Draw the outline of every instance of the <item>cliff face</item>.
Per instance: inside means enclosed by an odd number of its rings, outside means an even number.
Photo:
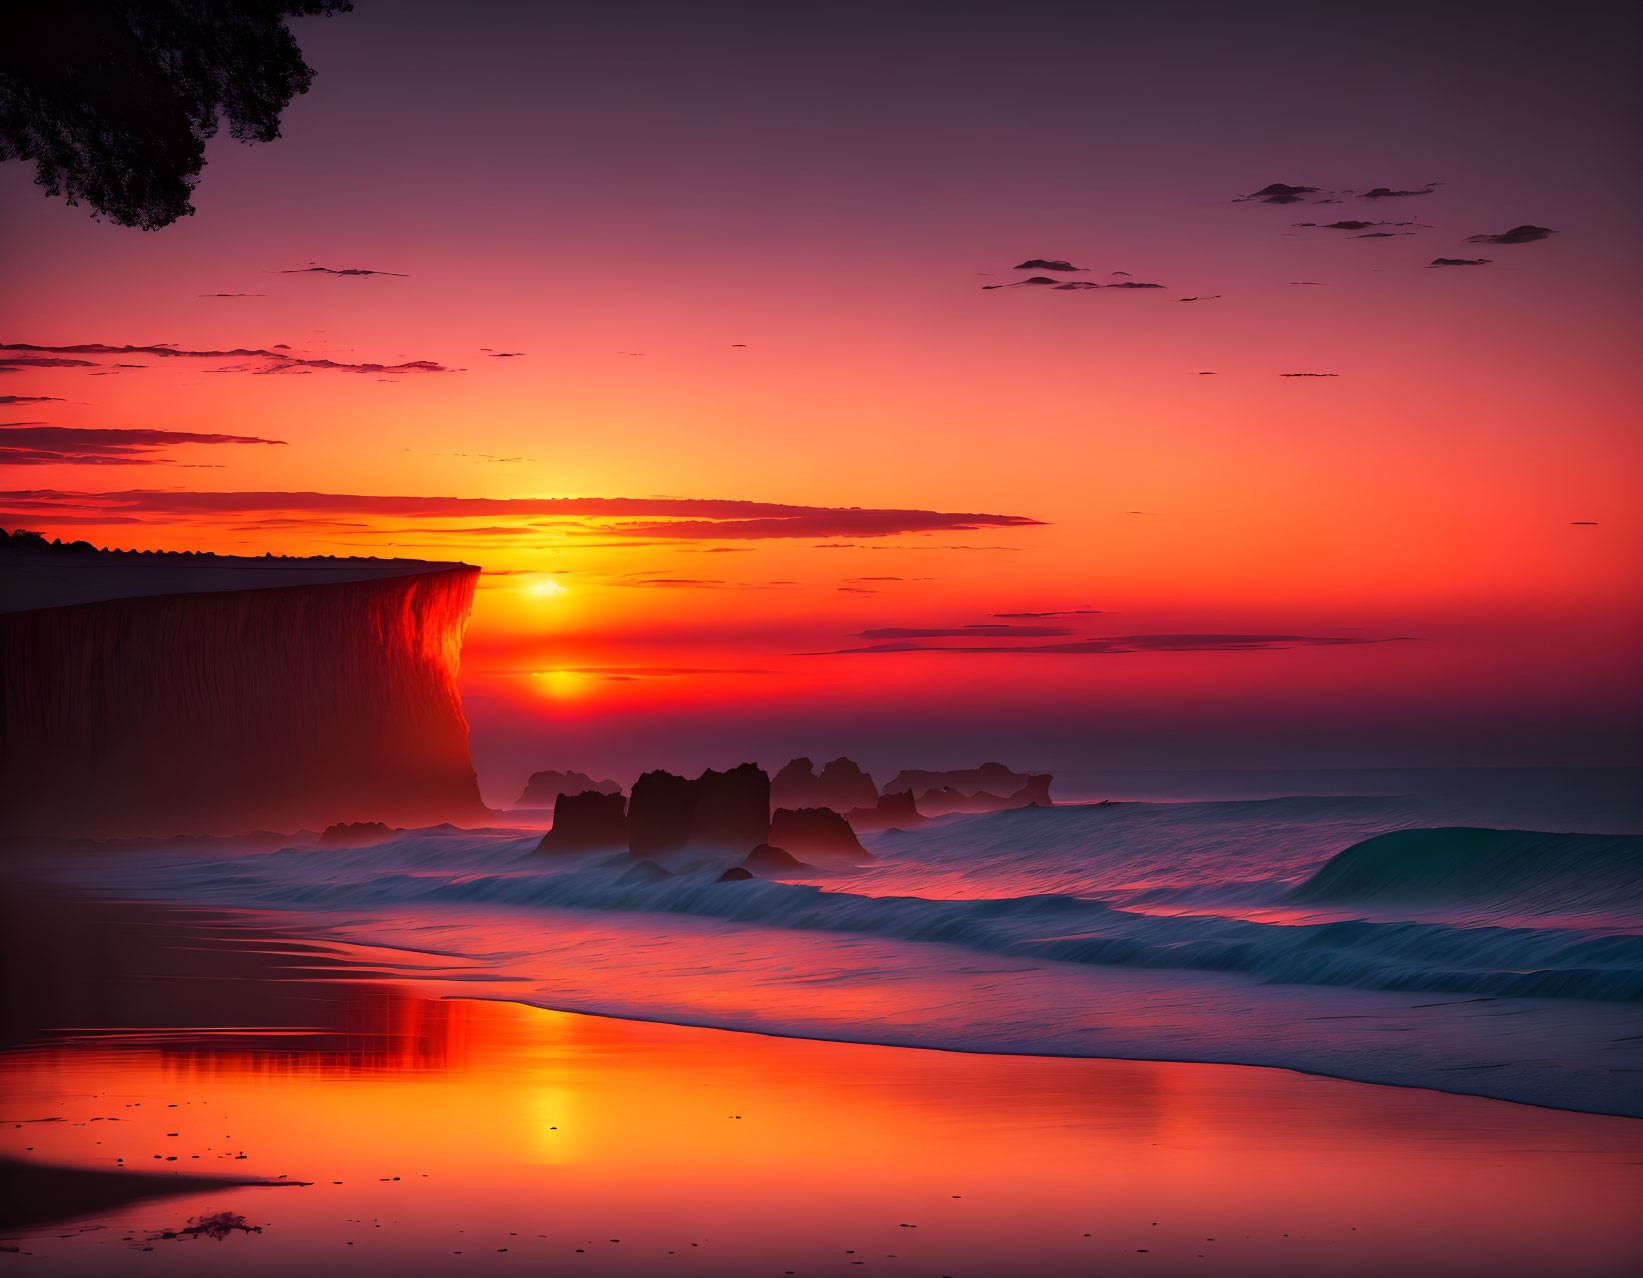
[[[320,828],[336,822],[381,821],[400,827],[486,819],[468,752],[467,728],[454,678],[479,570],[461,565],[373,578],[280,586],[271,572],[268,587],[121,598],[0,615],[0,666],[4,680],[4,738],[0,753],[0,803],[5,832],[119,836]]]

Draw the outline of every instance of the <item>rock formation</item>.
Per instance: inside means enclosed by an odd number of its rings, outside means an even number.
[[[385,841],[400,832],[380,822],[355,822],[351,823],[340,823],[329,826],[322,832],[317,841],[320,847],[355,847],[368,846]]]
[[[741,867],[760,877],[780,877],[800,875],[814,871],[814,867],[801,862],[785,849],[767,844],[761,844],[751,851]]]
[[[0,820],[6,832],[104,837],[242,833],[254,829],[291,830],[370,820],[402,826],[484,823],[491,815],[480,801],[455,674],[479,569],[412,561],[248,558],[64,549],[0,554],[0,717]]]
[[[783,809],[776,810],[770,819],[769,843],[796,856],[844,859],[855,861],[871,860],[871,854],[862,846],[849,822],[841,815],[828,808]]]
[[[893,828],[908,829],[929,819],[918,810],[912,790],[882,794],[874,807],[854,809],[844,815],[855,831],[875,831]]]
[[[826,807],[841,814],[855,808],[872,807],[877,801],[878,791],[871,777],[848,758],[841,757],[825,764],[819,776],[814,773],[812,761],[805,756],[791,761],[778,772],[771,785],[771,811],[780,808]]]
[[[633,857],[649,857],[683,850],[728,851],[741,855],[768,839],[770,778],[751,762],[722,772],[709,769],[694,781],[661,770],[643,774],[634,785],[628,804],[628,847]]]
[[[536,851],[546,853],[576,853],[596,851],[620,851],[626,848],[628,840],[625,798],[619,790],[614,794],[596,790],[587,790],[577,794],[560,794],[555,801],[552,827],[539,843]]]
[[[904,770],[893,779],[885,792],[908,788],[916,794],[918,811],[931,817],[955,813],[977,813],[1033,806],[1052,806],[1049,788],[1053,778],[1050,774],[1019,774],[999,763],[987,763],[976,769],[943,771]]]
[[[756,878],[754,874],[739,865],[728,869],[719,877],[718,882],[746,881]]]
[[[613,780],[595,780],[579,771],[557,771],[551,770],[532,773],[516,807],[550,808],[554,806],[561,795],[578,795],[591,790],[606,794],[621,793],[621,786]]]
[[[973,795],[983,792],[999,795],[1009,795],[1022,787],[1028,778],[1026,774],[1017,773],[999,762],[988,762],[978,768],[935,771],[911,769],[901,771],[885,788],[886,792],[908,789],[919,795],[928,790],[948,787],[966,795]]]
[[[1005,795],[982,792],[968,795],[950,786],[924,792],[917,800],[919,809],[930,816],[939,816],[954,813],[971,814],[1007,810],[1031,806],[1053,806],[1048,790],[1052,777],[1048,774],[1028,775],[1020,789]]]

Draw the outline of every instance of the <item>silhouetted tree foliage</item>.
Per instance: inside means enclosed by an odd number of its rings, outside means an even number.
[[[189,199],[204,164],[204,145],[226,117],[231,136],[246,143],[278,139],[280,114],[295,95],[306,91],[314,76],[286,23],[289,17],[350,10],[350,0],[24,0],[10,6],[0,39],[0,159],[34,160],[46,194],[85,203],[122,225],[155,230],[195,211]]]

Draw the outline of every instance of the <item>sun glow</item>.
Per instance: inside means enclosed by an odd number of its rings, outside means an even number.
[[[583,671],[571,670],[549,670],[545,671],[532,671],[531,676],[533,689],[541,695],[558,700],[577,699],[587,695],[592,689],[594,677]]]

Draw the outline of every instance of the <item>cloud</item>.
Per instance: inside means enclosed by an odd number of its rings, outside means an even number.
[[[1128,281],[1106,284],[1084,281],[1060,281],[1052,277],[1042,276],[1035,276],[1006,285],[985,285],[980,287],[985,290],[1026,287],[1049,287],[1061,291],[1107,289],[1160,289],[1165,286],[1159,284]]]
[[[1339,373],[1329,372],[1288,372],[1279,374],[1280,377],[1289,378],[1331,378],[1338,377]]]
[[[1236,198],[1233,202],[1245,202],[1254,201],[1271,204],[1287,204],[1301,202],[1305,195],[1319,193],[1320,188],[1279,183],[1272,183],[1258,191]]]
[[[1505,245],[1523,244],[1543,240],[1556,233],[1550,228],[1524,224],[1498,234],[1478,234],[1467,237],[1466,242]]]
[[[1184,297],[1177,300],[1184,302],[1194,302],[1202,300],[1213,300],[1221,298],[1222,295],[1209,295]]]
[[[1048,260],[1042,259],[1030,259],[1012,268],[1016,270],[1045,270],[1067,272],[1087,271],[1089,268],[1078,267],[1063,259]]]
[[[1470,267],[1491,264],[1492,259],[1463,259],[1439,257],[1429,262],[1428,269],[1438,267]]]
[[[514,351],[507,351],[501,352],[493,351],[488,348],[483,348],[485,353],[493,358],[515,358],[524,357],[526,353]]]
[[[15,405],[54,402],[65,402],[59,397],[41,396],[0,395],[0,405]]]
[[[316,369],[360,373],[443,373],[452,371],[433,361],[420,360],[394,365],[375,363],[349,364],[321,358],[305,358],[287,354],[289,347],[282,344],[271,349],[255,348],[237,348],[221,350],[191,350],[163,344],[143,346],[84,343],[64,345],[43,345],[27,343],[0,343],[0,352],[34,352],[40,355],[0,356],[0,371],[5,371],[8,364],[93,367],[97,361],[56,358],[84,354],[111,355],[142,355],[165,358],[261,360],[261,365],[244,365],[223,371],[247,371],[255,373],[305,372]],[[143,365],[115,364],[116,368],[139,367]]]
[[[1579,521],[1570,521],[1570,526],[1598,526],[1598,521],[1588,521],[1583,520]]]
[[[713,589],[722,588],[730,584],[723,580],[713,579],[668,578],[650,578],[641,580],[619,581],[611,583],[619,586],[683,589]]]
[[[83,511],[88,524],[104,514],[165,516],[206,521],[264,513],[425,519],[569,517],[573,522],[568,533],[632,539],[663,535],[674,539],[739,541],[783,538],[852,537],[875,538],[905,533],[973,530],[982,527],[1040,526],[1042,522],[1025,516],[901,509],[819,507],[729,499],[632,498],[625,497],[523,498],[392,496],[305,492],[189,492],[142,489],[117,492],[18,491],[0,496],[30,500],[55,509]]]
[[[851,637],[882,640],[893,640],[928,638],[1041,637],[1064,636],[1074,632],[1064,628],[1041,626],[996,625],[976,624],[959,628],[931,629],[897,627],[870,629],[855,633]]]
[[[410,277],[403,273],[381,270],[358,268],[332,268],[316,265],[311,265],[304,268],[283,269],[280,273],[290,274],[297,273],[318,273],[341,277],[392,276],[403,278]]]
[[[259,293],[246,293],[238,292],[234,293],[222,292],[217,293],[198,295],[203,298],[258,298],[265,297],[267,294]]]
[[[1108,655],[1169,652],[1240,652],[1289,649],[1303,647],[1344,646],[1408,641],[1408,637],[1374,639],[1289,635],[1181,634],[1177,635],[1138,635],[1095,638],[1064,643],[1011,646],[967,646],[935,645],[904,641],[804,655],[875,655],[917,651],[980,654],[1042,655]]]
[[[1298,228],[1330,229],[1348,231],[1363,231],[1373,227],[1387,226],[1402,227],[1419,227],[1425,229],[1430,229],[1426,224],[1410,221],[1395,222],[1355,220],[1349,219],[1326,224],[1307,222],[1293,224]],[[1377,231],[1376,235],[1385,235],[1390,233]],[[1371,238],[1360,235],[1353,238]]]
[[[82,367],[97,367],[94,361],[46,356],[33,356],[22,355],[0,357],[0,373],[27,371],[39,368]],[[0,344],[0,350],[17,349],[41,349],[14,347]]]
[[[1085,608],[1072,610],[1000,613],[991,614],[994,618],[1005,619],[1042,619],[1086,615],[1100,615],[1102,610]]]
[[[114,429],[58,427],[34,423],[0,424],[0,465],[133,465],[178,464],[155,453],[182,444],[281,444],[285,441],[223,434],[183,432],[152,429]]]
[[[1425,195],[1433,193],[1437,183],[1429,183],[1423,189],[1407,190],[1392,189],[1385,187],[1375,187],[1367,191],[1359,193],[1359,198],[1370,199],[1409,197]]]

